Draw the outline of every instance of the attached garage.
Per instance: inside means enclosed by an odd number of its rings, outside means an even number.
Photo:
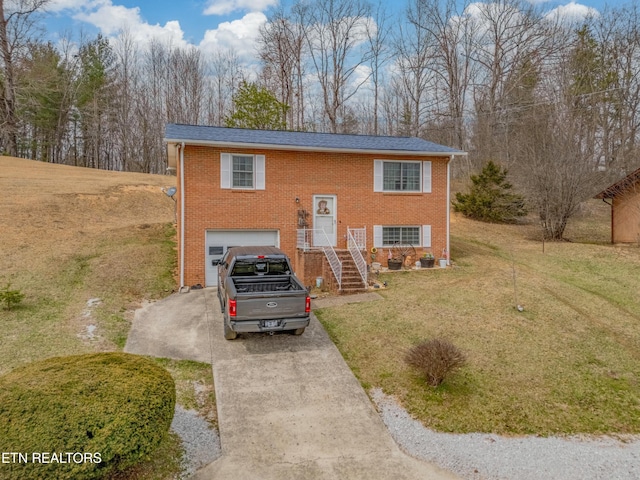
[[[270,246],[279,247],[279,230],[207,230],[205,244],[205,278],[206,286],[217,286],[218,263],[228,248],[236,246]]]

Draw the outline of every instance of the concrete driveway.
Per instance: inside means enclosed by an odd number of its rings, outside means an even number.
[[[407,456],[399,450],[361,386],[313,314],[311,324],[302,336],[283,334],[246,334],[233,341],[223,339],[222,317],[214,288],[173,295],[137,311],[125,350],[132,353],[212,363],[222,451],[221,458],[196,473],[195,479],[278,479],[452,479],[457,477],[432,465]]]

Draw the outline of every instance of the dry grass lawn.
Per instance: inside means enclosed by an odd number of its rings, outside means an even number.
[[[100,351],[121,350],[125,343],[134,311],[145,300],[152,300],[168,295],[175,287],[175,255],[174,202],[161,191],[162,187],[175,185],[176,177],[106,171],[44,163],[0,156],[0,190],[2,194],[0,256],[0,288],[10,283],[26,295],[21,305],[10,311],[0,309],[0,375],[20,365],[48,357]],[[186,407],[198,409],[206,418],[215,424],[215,407],[210,365],[168,360],[157,360],[173,375],[177,388],[177,402]],[[154,461],[140,466],[130,477],[142,479],[171,477],[177,464],[173,462],[180,454],[180,447],[173,437]]]
[[[640,250],[637,246],[622,247],[609,245],[609,206],[594,200],[567,229],[568,242],[546,244],[543,254],[540,232],[533,221],[527,225],[497,225],[471,221],[457,214],[451,219],[453,268],[394,273],[384,276],[390,287],[382,292],[383,301],[322,310],[317,313],[364,387],[380,387],[388,394],[394,395],[410,413],[435,430],[458,432],[492,432],[506,434],[636,434],[640,432]],[[402,361],[406,351],[420,341],[436,337],[448,338],[468,355],[468,365],[434,389]],[[516,273],[517,302],[525,307],[522,313],[516,309],[513,269]]]
[[[113,172],[51,164],[0,156],[0,185],[3,207],[0,211],[2,230],[2,245],[0,253],[0,286],[9,283],[26,294],[23,305],[11,312],[3,311],[0,356],[0,375],[18,365],[50,356],[115,349],[123,346],[133,309],[145,298],[155,298],[173,288],[171,259],[167,257],[172,248],[173,201],[162,194],[161,187],[174,184],[175,178],[153,175]],[[99,298],[99,303],[89,307],[87,301]]]

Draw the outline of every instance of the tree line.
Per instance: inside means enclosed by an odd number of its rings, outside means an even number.
[[[165,173],[166,153],[162,141],[165,123],[220,125],[238,124],[254,97],[263,103],[265,94],[273,99],[271,128],[342,133],[421,137],[469,152],[468,159],[455,161],[455,173],[466,177],[491,159],[504,167],[538,213],[548,237],[561,239],[567,219],[577,211],[581,202],[609,182],[638,167],[640,112],[640,17],[637,2],[610,8],[576,22],[523,0],[498,0],[482,3],[465,0],[408,0],[402,12],[392,15],[383,2],[375,4],[362,0],[297,0],[269,11],[268,21],[260,30],[255,64],[245,65],[232,50],[206,55],[195,47],[178,47],[156,40],[141,46],[125,29],[114,40],[99,36],[52,45],[35,35],[47,0],[0,0],[1,100],[0,147],[3,153],[51,162],[107,169]]]

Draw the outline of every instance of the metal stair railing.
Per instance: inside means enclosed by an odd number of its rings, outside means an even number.
[[[334,249],[331,245],[328,237],[324,229],[314,230],[314,235],[319,234],[323,241],[321,247],[327,259],[336,279],[338,283],[338,289],[341,289],[342,279],[342,263]]]
[[[367,264],[361,252],[362,248],[362,245],[366,245],[366,237],[362,238],[362,230],[366,236],[366,229],[351,229],[347,228],[347,246],[362,279],[364,286],[368,286],[367,277]]]
[[[307,251],[311,249],[312,241],[312,230],[308,229],[297,229],[297,248],[302,250]]]
[[[324,229],[299,229],[297,232],[297,248],[303,249],[305,251],[312,249],[322,249],[336,279],[338,284],[338,289],[341,289],[342,281],[342,263],[334,249],[331,245],[329,238]]]

